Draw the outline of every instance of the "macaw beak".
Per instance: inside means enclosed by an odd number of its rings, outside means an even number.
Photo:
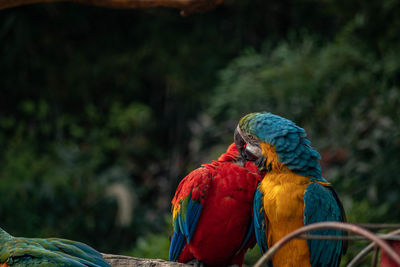
[[[245,159],[244,154],[243,155],[246,146],[246,142],[245,141],[240,134],[238,130],[238,128],[236,128],[234,134],[234,142],[237,149],[240,155],[243,159]]]
[[[258,171],[263,175],[268,171],[270,170],[270,166],[266,167],[266,157],[262,155],[261,150],[259,147],[252,145],[247,143],[240,133],[240,129],[238,127],[235,129],[234,136],[234,142],[237,149],[239,153],[241,160],[246,161],[254,161],[258,168]]]
[[[255,147],[247,143],[240,133],[240,131],[238,127],[235,129],[234,136],[234,140],[236,147],[239,152],[240,156],[246,161],[255,161],[260,157],[251,151],[255,149],[254,148]],[[253,148],[253,149],[249,149],[252,148]]]

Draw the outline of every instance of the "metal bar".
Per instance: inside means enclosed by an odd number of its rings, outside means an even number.
[[[351,260],[346,266],[349,267],[353,267],[358,265],[361,261],[366,256],[372,251],[374,247],[374,243],[371,243],[366,247]],[[393,235],[400,234],[400,229],[399,229],[386,234],[389,235]]]
[[[371,267],[376,267],[377,265],[378,257],[379,249],[375,244],[374,248],[374,252],[371,262]]]
[[[400,229],[400,224],[392,224],[386,223],[378,224],[364,223],[360,223],[358,224],[354,224],[356,225],[364,228],[371,229]]]
[[[345,240],[356,241],[369,240],[368,238],[361,236],[339,236],[325,235],[327,236],[321,235],[316,235],[304,234],[297,237],[295,237],[299,239],[314,240],[339,240],[337,241]],[[376,234],[376,236],[385,240],[391,240],[400,241],[400,235],[396,235],[380,234]]]
[[[282,247],[291,240],[300,235],[307,232],[312,231],[324,229],[330,229],[343,230],[364,236],[375,243],[383,250],[384,249],[387,254],[394,262],[400,266],[400,257],[385,241],[378,237],[373,233],[359,226],[347,223],[331,222],[323,222],[321,223],[316,223],[308,225],[298,229],[287,235],[276,243],[269,249],[267,253],[262,256],[257,262],[254,267],[261,267],[265,263],[272,259],[273,255]]]

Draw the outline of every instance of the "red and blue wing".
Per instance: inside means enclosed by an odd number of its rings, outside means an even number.
[[[209,186],[213,176],[211,168],[201,167],[192,172],[183,179],[179,185],[172,202],[173,224],[174,230],[171,241],[169,253],[169,261],[177,261],[186,244],[189,243],[195,231],[202,210]]]

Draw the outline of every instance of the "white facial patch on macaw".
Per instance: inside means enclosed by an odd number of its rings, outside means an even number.
[[[258,158],[260,158],[260,157],[264,155],[262,155],[262,151],[260,147],[259,146],[255,146],[251,144],[248,143],[246,146],[246,150],[250,152],[250,153]]]

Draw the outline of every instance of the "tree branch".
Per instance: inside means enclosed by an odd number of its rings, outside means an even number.
[[[105,258],[107,262],[109,262],[112,267],[167,267],[190,267],[190,265],[175,262],[171,262],[158,259],[147,259],[131,257],[127,256],[117,255],[107,254],[103,254],[104,260]]]
[[[210,10],[214,8],[223,2],[223,0],[0,0],[0,10],[3,9],[24,5],[38,3],[70,2],[74,2],[78,3],[112,8],[119,8],[124,9],[139,8],[162,7],[167,7],[180,9],[182,15],[187,15],[194,12],[202,12]]]

